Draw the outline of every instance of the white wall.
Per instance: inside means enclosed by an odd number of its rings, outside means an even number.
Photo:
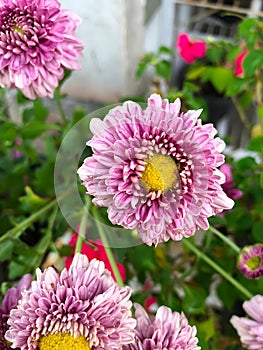
[[[65,84],[64,90],[73,97],[84,99],[90,99],[105,102],[114,102],[127,95],[131,96],[136,94],[139,84],[134,78],[134,74],[139,60],[144,51],[144,7],[143,0],[61,0],[62,8],[70,9],[76,12],[82,19],[82,23],[77,32],[77,34],[84,43],[85,46],[83,58],[80,60],[82,67],[81,71],[75,71],[69,80]]]

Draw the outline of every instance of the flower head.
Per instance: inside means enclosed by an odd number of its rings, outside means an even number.
[[[251,300],[243,302],[243,308],[250,318],[246,317],[239,317],[234,315],[230,320],[231,324],[235,327],[240,337],[241,342],[243,346],[250,350],[261,350],[263,347],[263,295],[255,295]]]
[[[108,207],[109,218],[113,224],[117,224],[129,229],[137,229],[143,241],[149,245],[166,241],[170,238],[177,240],[193,235],[196,229],[200,228],[205,229],[209,227],[207,218],[233,206],[233,201],[226,196],[222,189],[221,185],[224,181],[224,175],[216,168],[224,162],[224,156],[220,153],[224,147],[224,142],[218,138],[214,138],[216,131],[211,124],[202,125],[199,117],[201,110],[180,113],[180,102],[179,98],[173,103],[161,99],[159,95],[154,94],[149,98],[146,110],[142,110],[138,104],[130,101],[112,109],[103,121],[96,119],[92,120],[90,126],[94,136],[87,144],[92,147],[93,156],[86,158],[78,173],[89,194],[94,196],[93,202],[97,205]]]
[[[60,3],[56,0],[0,0],[0,85],[3,87],[17,88],[22,91],[24,95],[31,99],[38,97],[42,98],[46,96],[53,97],[54,90],[58,85],[64,74],[65,69],[71,70],[80,68],[77,59],[81,54],[83,44],[75,37],[74,33],[81,20],[71,11],[60,8]]]
[[[109,260],[102,242],[99,238],[95,242],[93,241],[88,241],[90,245],[84,242],[82,245],[82,248],[81,253],[87,256],[89,260],[96,259],[104,262],[105,266],[105,268],[109,270],[111,273],[113,278],[115,279],[115,277]],[[116,262],[116,264],[120,273],[122,280],[124,281],[126,277],[126,273],[125,268],[123,265],[118,262]],[[78,236],[78,233],[75,233],[71,238],[69,243],[73,248],[72,254],[73,253],[74,254],[76,244]],[[66,268],[69,268],[72,262],[73,258],[74,257],[67,257],[65,263]]]
[[[206,54],[207,46],[206,48],[206,43],[200,40],[191,41],[189,37],[186,33],[182,33],[178,35],[176,43],[176,46],[179,51],[179,54],[182,59],[187,63],[191,64],[199,58],[203,58]]]
[[[88,350],[109,349],[118,350],[121,346],[133,342],[135,321],[131,316],[131,308],[132,304],[129,298],[131,293],[129,287],[119,287],[110,275],[109,271],[104,269],[104,263],[94,259],[89,262],[85,255],[77,254],[74,258],[69,270],[64,269],[59,274],[52,266],[42,272],[37,268],[37,280],[32,282],[32,288],[24,293],[18,307],[12,310],[8,321],[9,329],[6,334],[6,339],[11,342],[13,347],[18,347],[22,350],[49,350],[58,348]]]
[[[135,303],[135,316],[137,321],[136,332],[136,339],[135,343],[123,347],[123,350],[155,350],[170,349],[193,350],[197,350],[202,349],[197,345],[198,339],[196,336],[196,330],[195,326],[190,326],[187,319],[183,313],[172,312],[171,309],[165,306],[161,306],[157,311],[155,318],[151,319],[141,305]]]
[[[252,279],[256,279],[259,278],[263,276],[263,244],[258,244],[251,246],[247,246],[242,249],[238,258],[238,261],[237,266],[242,273],[248,278]]]
[[[245,58],[249,51],[247,50],[245,50],[239,54],[236,58],[234,64],[235,68],[234,71],[234,75],[237,77],[243,77],[244,75],[243,62]]]
[[[13,287],[7,290],[7,291],[1,304],[0,309],[0,349],[3,350],[12,349],[6,341],[4,337],[5,334],[8,329],[7,321],[11,310],[17,306],[18,302],[21,298],[24,291],[30,288],[32,278],[30,274],[25,274],[21,279],[17,287]]]

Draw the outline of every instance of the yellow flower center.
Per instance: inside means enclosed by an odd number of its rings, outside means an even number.
[[[176,164],[174,160],[170,156],[159,154],[154,154],[147,162],[144,172],[142,174],[141,179],[146,186],[148,191],[160,191],[164,192],[171,188],[174,184],[177,178],[176,173],[178,169]]]
[[[13,31],[16,31],[20,33],[21,34],[23,34],[24,33],[22,28],[16,25],[13,27]]]
[[[43,336],[40,340],[38,345],[39,349],[40,350],[91,350],[87,341],[84,336],[74,337],[71,335],[67,333],[63,333],[59,334],[57,333],[55,334],[50,334]]]
[[[254,270],[260,266],[261,260],[259,256],[255,256],[251,258],[246,261],[247,266],[251,269]]]

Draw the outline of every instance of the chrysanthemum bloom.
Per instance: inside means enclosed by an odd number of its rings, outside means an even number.
[[[11,349],[10,345],[7,342],[4,337],[5,333],[8,329],[7,320],[9,316],[11,310],[17,306],[19,300],[21,299],[23,291],[24,291],[30,288],[31,283],[32,279],[31,275],[27,274],[26,275],[22,277],[17,287],[18,288],[13,287],[8,290],[5,295],[0,307],[0,349],[3,350]]]
[[[123,347],[123,350],[156,350],[169,349],[192,350],[197,350],[201,349],[198,345],[198,339],[196,336],[197,331],[195,326],[190,326],[187,319],[183,313],[172,312],[171,309],[165,306],[161,306],[157,311],[155,318],[151,319],[142,306],[138,304],[135,304],[135,317],[137,321],[136,332],[136,339],[135,343]]]
[[[96,259],[104,262],[105,266],[105,268],[109,270],[111,273],[113,278],[115,279],[115,277],[109,260],[105,249],[101,240],[97,239],[96,241],[88,241],[90,244],[83,242],[82,246],[81,253],[86,255],[87,256],[89,260]],[[116,261],[116,264],[119,271],[121,277],[123,281],[125,281],[126,275],[126,271],[124,266],[120,263]],[[78,233],[75,233],[71,238],[69,244],[73,247],[72,254],[74,254],[77,241],[78,237]],[[72,262],[73,258],[74,257],[67,257],[65,263],[66,268],[69,268]]]
[[[200,40],[191,41],[187,33],[182,33],[178,35],[176,42],[176,47],[179,51],[180,56],[186,63],[190,64],[194,62],[199,58],[203,58],[206,54],[207,49],[206,44],[206,43]]]
[[[249,350],[263,350],[263,295],[255,295],[251,300],[243,302],[243,308],[247,314],[251,318],[245,317],[241,317],[233,316],[230,320],[231,324],[235,327],[240,337],[241,343]]]
[[[110,275],[109,271],[104,268],[104,263],[94,259],[89,262],[85,255],[77,254],[74,258],[70,270],[64,269],[59,274],[52,266],[42,272],[37,268],[37,280],[32,282],[31,289],[25,292],[17,308],[12,310],[8,321],[9,329],[6,334],[6,339],[11,342],[13,347],[17,347],[23,350],[51,350],[64,348],[68,350],[78,349],[79,350],[120,349],[122,345],[128,344],[134,340],[134,333],[135,321],[131,316],[131,308],[132,304],[129,298],[131,293],[129,287],[119,287]]]
[[[42,98],[46,96],[53,97],[54,90],[58,85],[64,74],[64,69],[71,70],[80,69],[77,60],[81,54],[83,46],[81,42],[76,38],[74,33],[77,27],[80,23],[80,19],[71,11],[60,8],[60,3],[56,0],[0,0],[0,86],[5,87],[17,88],[22,91],[25,96],[31,99],[38,97]]]
[[[234,69],[234,75],[238,77],[243,77],[244,75],[243,62],[249,51],[247,50],[245,50],[239,54],[236,58],[234,64],[235,68]]]
[[[112,109],[103,121],[97,118],[92,120],[90,126],[94,136],[87,144],[92,147],[93,156],[86,158],[83,165],[79,168],[78,173],[89,194],[94,195],[93,201],[95,205],[108,207],[109,218],[113,224],[117,224],[129,229],[137,228],[142,240],[149,245],[166,241],[170,238],[177,240],[193,235],[196,229],[200,228],[205,229],[209,227],[207,218],[233,206],[233,201],[226,196],[222,189],[221,185],[224,181],[224,175],[216,168],[224,162],[224,156],[220,153],[224,147],[224,142],[218,138],[214,138],[216,131],[211,124],[202,125],[199,117],[201,110],[180,113],[180,102],[179,98],[173,103],[161,99],[159,95],[153,94],[148,101],[148,107],[144,110],[137,104],[130,101]]]
[[[255,244],[257,245],[249,246],[245,246],[241,251],[238,258],[237,266],[242,273],[248,278],[252,279],[256,279],[262,277],[263,275],[263,245],[261,244]]]

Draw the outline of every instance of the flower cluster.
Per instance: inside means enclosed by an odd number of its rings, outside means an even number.
[[[232,207],[234,202],[226,196],[221,186],[226,179],[217,167],[224,163],[224,157],[221,153],[224,148],[224,142],[218,138],[214,138],[217,132],[211,124],[202,125],[199,116],[202,110],[193,110],[186,113],[179,112],[181,104],[179,98],[173,103],[161,99],[159,95],[153,94],[148,100],[147,109],[143,110],[139,105],[133,102],[127,102],[122,106],[116,107],[110,111],[103,121],[96,119],[92,119],[90,127],[94,135],[87,143],[93,149],[93,155],[85,159],[84,163],[78,171],[80,177],[89,194],[95,196],[93,201],[97,206],[107,206],[109,218],[113,224],[117,224],[129,229],[137,228],[142,240],[149,245],[167,241],[170,238],[177,240],[193,235],[196,229],[208,229],[208,223],[207,218]]]
[[[76,29],[80,23],[80,19],[74,12],[60,8],[60,3],[56,0],[3,0],[0,4],[0,35],[1,39],[0,50],[0,86],[5,87],[17,88],[22,91],[25,96],[31,99],[38,97],[42,98],[46,96],[53,97],[53,93],[59,82],[63,78],[64,70],[72,70],[79,69],[79,64],[77,61],[81,54],[83,46],[79,39],[74,34]]]

